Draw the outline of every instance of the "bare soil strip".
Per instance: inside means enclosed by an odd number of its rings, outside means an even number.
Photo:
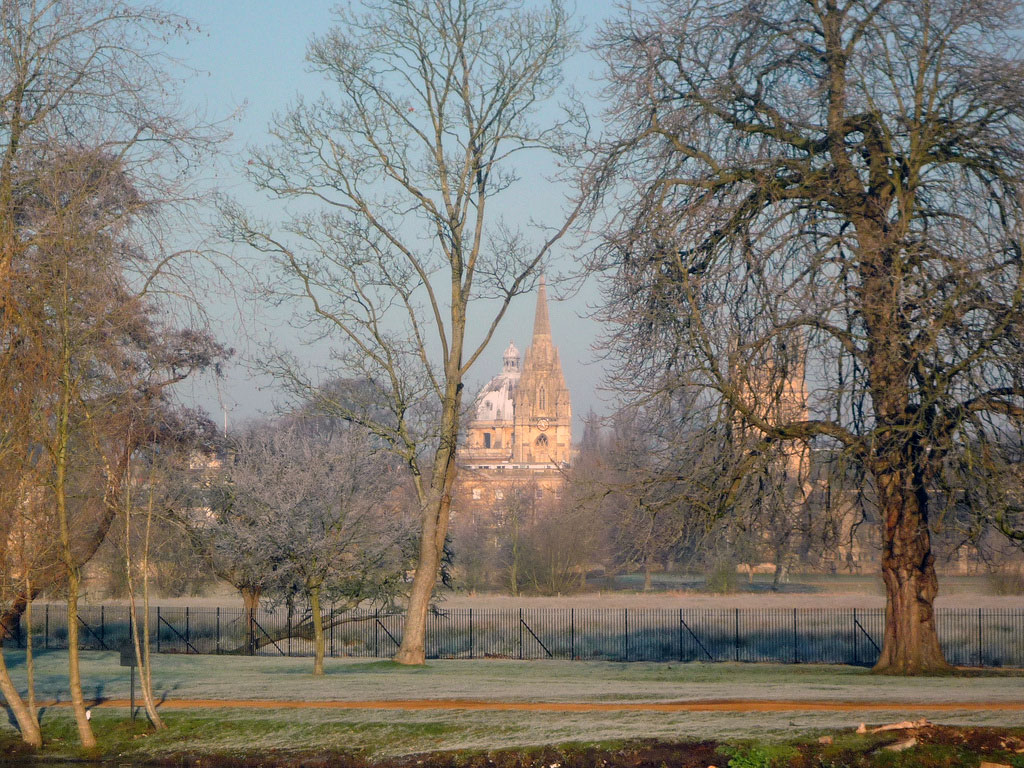
[[[550,712],[584,713],[589,712],[725,712],[886,711],[944,712],[961,711],[1024,711],[1024,701],[958,702],[859,702],[824,700],[778,700],[732,699],[669,702],[517,702],[459,699],[370,700],[358,701],[324,701],[209,699],[168,699],[157,704],[160,709],[198,709],[231,708],[267,710],[282,709],[373,710],[454,710]],[[125,708],[131,706],[128,699],[93,700],[92,707]],[[39,706],[70,706],[66,701],[50,701]],[[136,706],[141,706],[141,701],[136,699]]]

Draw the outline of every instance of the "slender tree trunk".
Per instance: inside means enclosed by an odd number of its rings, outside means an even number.
[[[140,668],[140,678],[143,696],[147,713],[152,724],[158,730],[166,728],[157,711],[152,689],[152,674],[151,657],[149,645],[149,556],[151,540],[151,528],[154,503],[152,486],[151,482],[148,500],[142,559],[142,570],[144,614],[143,648],[140,650],[138,639],[136,639],[136,652]]]
[[[315,654],[313,675],[318,676],[324,675],[324,666],[325,646],[323,622],[320,601],[320,585],[310,587],[309,591],[314,637],[314,650]]]
[[[152,680],[150,612],[149,569],[148,557],[150,542],[152,511],[152,495],[151,493],[145,536],[143,568],[143,605],[142,650],[143,657],[140,666],[140,678],[142,682],[144,697],[148,694],[147,711],[151,701],[155,713],[155,702],[152,692]],[[165,727],[160,719],[157,728]]]
[[[441,438],[433,466],[430,496],[423,509],[423,522],[417,567],[410,595],[401,644],[393,659],[396,663],[414,665],[425,664],[426,623],[431,599],[438,575],[450,519],[451,497],[456,474],[455,453],[458,438],[461,383],[456,387],[451,384],[442,417]],[[448,382],[453,382],[450,372]]]
[[[67,502],[66,475],[67,471],[70,424],[70,412],[72,395],[70,351],[65,343],[61,385],[62,389],[56,425],[55,477],[54,488],[57,514],[60,530],[60,539],[62,558],[67,574],[67,617],[69,684],[71,700],[82,746],[88,749],[95,748],[96,741],[87,716],[81,684],[79,658],[78,602],[80,587],[80,572],[73,558]]]
[[[33,713],[22,698],[12,681],[2,651],[3,638],[0,638],[0,692],[15,718],[23,741],[33,747],[38,748],[42,746],[41,732],[37,721]]]
[[[89,722],[83,695],[80,672],[78,615],[78,602],[80,587],[80,577],[76,569],[69,577],[67,603],[67,622],[69,677],[69,685],[72,705],[82,746],[87,749],[95,748],[97,743]]]
[[[876,476],[879,492],[883,531],[882,574],[887,596],[885,632],[881,654],[874,668],[875,672],[893,674],[920,674],[949,670],[940,646],[935,619],[934,602],[938,589],[927,519],[927,500],[921,477],[908,478],[905,472],[892,471]]]
[[[26,679],[27,689],[26,694],[28,711],[38,730],[39,727],[38,712],[36,707],[35,682],[34,650],[32,630],[33,622],[32,600],[26,601],[25,610],[26,630],[25,655]],[[25,575],[23,593],[31,596],[33,592],[32,581],[32,560],[26,527],[26,521],[22,520],[19,526],[19,559]],[[18,631],[20,622],[15,627],[15,635]],[[1,639],[4,632],[0,632]]]
[[[26,650],[27,704],[30,714],[38,729],[38,715],[34,685],[35,675],[32,630],[32,606],[30,600],[26,607],[26,621],[27,627],[25,652]],[[26,564],[26,593],[31,594],[31,579],[29,575],[29,566]]]
[[[131,551],[131,503],[129,482],[125,502],[125,554],[126,576],[130,606],[130,621],[133,650],[140,673],[140,684],[144,705],[148,718],[155,729],[160,730],[167,728],[157,711],[150,683],[149,655],[143,649],[140,634],[135,595]],[[153,494],[150,490],[142,559],[144,590],[144,608],[148,618],[148,560],[149,536],[152,516]],[[148,623],[146,633],[148,637]]]
[[[261,593],[261,589],[257,587],[247,586],[239,587],[243,600],[243,608],[246,621],[247,643],[247,649],[250,654],[254,654],[256,650],[257,640],[255,626],[255,618],[259,603]]]

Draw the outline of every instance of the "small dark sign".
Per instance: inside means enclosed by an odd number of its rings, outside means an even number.
[[[137,667],[137,661],[133,644],[127,643],[120,646],[120,666],[127,667]]]

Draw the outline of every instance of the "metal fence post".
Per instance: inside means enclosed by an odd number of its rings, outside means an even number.
[[[189,648],[190,644],[190,610],[187,605],[185,608],[185,642],[186,644],[185,651],[187,655]]]
[[[853,665],[857,666],[859,662],[858,653],[857,617],[857,611],[854,607],[852,614],[852,620],[853,622],[851,628],[853,644]]]
[[[157,653],[161,653],[161,628],[160,624],[161,620],[161,610],[159,606],[156,609],[157,614],[156,631]]]
[[[983,667],[983,657],[982,634],[982,610],[979,606],[977,616],[977,629],[978,651],[978,666]]]
[[[684,640],[683,631],[683,609],[679,608],[678,636],[679,654],[678,660],[682,663],[684,654],[683,645]]]
[[[473,609],[470,607],[468,616],[469,622],[469,658],[474,659],[474,646],[473,623]]]
[[[519,610],[519,624],[518,628],[519,640],[519,659],[522,660],[523,658],[523,636],[522,632],[523,622],[523,611],[521,607]]]
[[[570,659],[575,661],[575,632],[574,609],[570,609]]]
[[[219,605],[216,609],[216,653],[219,654],[221,653],[221,632],[220,609]]]
[[[738,662],[739,658],[739,608],[735,608],[734,619],[734,660]]]
[[[793,662],[794,664],[798,663],[798,644],[797,621],[797,610],[795,607],[793,610]]]
[[[624,611],[624,659],[627,663],[629,659],[629,632],[628,611],[627,607]]]

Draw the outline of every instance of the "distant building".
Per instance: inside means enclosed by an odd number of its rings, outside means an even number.
[[[456,513],[490,509],[503,501],[512,489],[530,489],[538,500],[560,494],[573,454],[571,430],[572,414],[570,396],[564,377],[558,351],[552,340],[545,283],[542,275],[539,285],[532,340],[522,359],[513,341],[504,352],[502,371],[485,386],[475,402],[473,416],[467,425],[465,442],[458,452],[459,473],[454,508]]]

